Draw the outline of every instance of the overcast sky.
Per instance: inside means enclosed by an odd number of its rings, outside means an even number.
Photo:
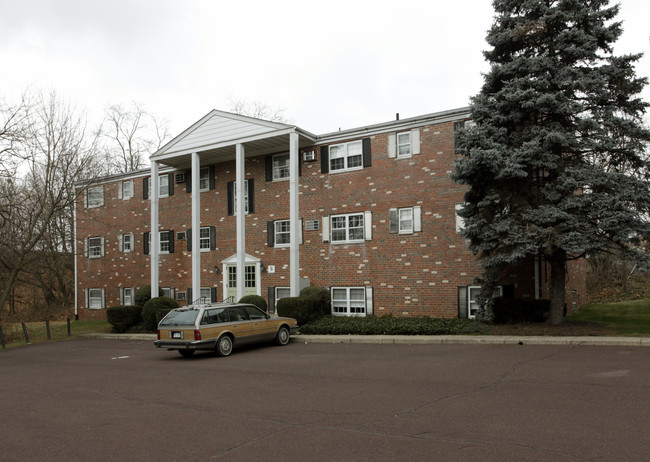
[[[470,97],[480,91],[483,73],[488,69],[481,52],[487,48],[484,35],[494,19],[490,0],[443,1],[439,0],[364,1],[252,0],[106,0],[0,0],[0,97],[13,100],[27,88],[52,90],[96,118],[107,105],[137,102],[159,117],[168,119],[174,137],[212,109],[228,110],[228,99],[262,102],[270,106],[283,108],[285,117],[299,127],[317,134],[393,120],[398,112],[404,118],[466,106]],[[650,0],[620,0],[625,32],[616,47],[616,54],[645,52],[646,56],[637,65],[637,76],[650,76]],[[650,102],[650,89],[646,88],[644,98]]]

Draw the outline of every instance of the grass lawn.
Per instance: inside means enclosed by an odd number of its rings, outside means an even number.
[[[642,299],[640,300],[625,301],[612,303],[590,304],[582,306],[577,313],[568,315],[566,319],[568,322],[575,321],[582,321],[591,322],[615,328],[618,335],[650,335],[650,299]]]
[[[51,340],[48,340],[46,322],[31,322],[25,323],[30,344],[41,343],[51,341],[64,340],[88,333],[105,332],[111,332],[112,327],[107,321],[87,320],[81,321],[70,321],[70,335],[68,335],[67,321],[54,321],[50,322],[50,336]],[[2,324],[2,330],[7,348],[23,345],[26,343],[23,329],[21,323],[14,323],[10,324]]]

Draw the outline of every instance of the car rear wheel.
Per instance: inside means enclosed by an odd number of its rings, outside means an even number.
[[[290,336],[290,332],[287,326],[281,326],[276,335],[276,344],[283,346],[283,345],[287,345],[289,342]]]
[[[228,356],[231,354],[233,347],[233,342],[231,338],[227,335],[223,335],[218,341],[216,347],[216,351],[218,355],[223,357]]]
[[[193,350],[178,350],[181,356],[185,357],[186,358],[193,356],[193,355],[195,351]]]

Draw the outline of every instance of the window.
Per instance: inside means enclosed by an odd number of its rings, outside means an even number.
[[[104,256],[104,239],[101,237],[92,237],[87,239],[87,254],[88,258],[98,258]]]
[[[87,188],[86,197],[86,206],[89,208],[99,207],[104,205],[104,197],[103,186],[98,186],[94,187]]]
[[[413,208],[403,208],[398,210],[399,234],[413,234]]]
[[[290,159],[289,154],[282,154],[273,156],[272,164],[273,172],[273,180],[285,179],[289,178],[290,174],[289,159]]]
[[[200,230],[200,247],[199,245],[200,250],[210,250],[211,248],[210,231],[210,227],[201,227]]]
[[[160,175],[159,178],[159,197],[165,197],[169,196],[169,191],[170,179],[169,175]]]
[[[229,266],[228,269],[228,287],[231,288],[235,288],[237,287],[236,266]]]
[[[172,298],[173,299],[175,295],[175,291],[174,288],[161,288],[164,297]]]
[[[332,312],[333,315],[356,316],[366,316],[366,289],[363,287],[334,287],[331,294]]]
[[[353,170],[363,168],[363,150],[361,140],[353,142],[329,146],[330,172]]]
[[[348,215],[332,216],[331,219],[331,242],[356,242],[364,240],[364,213],[357,213]]]
[[[254,213],[254,179],[246,179],[244,186],[244,210],[246,214],[250,214]],[[237,205],[237,185],[235,181],[227,183],[227,199],[228,215],[236,215]]]
[[[248,180],[245,180],[244,191],[244,212],[247,214],[249,211],[249,203],[248,184]],[[237,189],[237,183],[236,180],[233,184],[233,201],[234,207],[233,214],[236,215],[238,206]]]
[[[280,299],[284,298],[289,297],[291,296],[291,292],[289,287],[276,287],[275,290],[275,304],[277,308],[277,303]]]
[[[159,253],[171,253],[171,244],[170,244],[173,240],[173,232],[171,233],[169,231],[162,231],[159,235]]]
[[[481,292],[481,286],[469,286],[468,289],[468,313],[467,311],[468,318],[475,318],[476,315],[480,306],[477,299]],[[493,296],[496,297],[501,296],[502,292],[502,287],[496,287]]]
[[[134,305],[134,295],[133,288],[120,288],[120,303],[121,305],[130,306]]]
[[[90,288],[92,289],[87,289],[87,301],[86,306],[90,309],[103,309],[105,305],[104,304],[104,289]]]
[[[133,249],[133,234],[129,233],[127,233],[122,235],[122,252],[127,253],[132,251]]]
[[[397,133],[397,157],[411,156],[411,141],[410,132],[403,133]]]
[[[275,238],[275,245],[277,246],[290,245],[290,220],[280,220],[274,222]]]
[[[254,265],[246,265],[245,268],[245,287],[248,288],[255,288],[256,286],[256,266]]]
[[[208,191],[210,188],[210,171],[209,167],[205,167],[200,169],[199,185],[199,190],[202,191]]]
[[[415,207],[397,208],[391,208],[389,211],[389,218],[390,233],[397,234],[411,234],[422,231],[422,213],[420,205]]]
[[[208,303],[213,301],[212,298],[212,289],[209,287],[201,287],[200,292],[200,299],[201,299],[200,303]]]
[[[120,191],[121,193],[121,197],[119,197],[123,200],[128,200],[134,197],[134,184],[133,180],[126,180],[128,181],[123,181],[120,185],[119,193]]]
[[[456,231],[456,233],[461,234],[465,233],[464,232],[465,226],[465,219],[461,216],[460,216],[459,212],[463,210],[465,204],[461,203],[455,204]]]

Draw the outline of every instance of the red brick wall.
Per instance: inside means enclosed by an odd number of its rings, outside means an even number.
[[[476,260],[455,230],[455,205],[463,201],[464,187],[453,182],[450,177],[454,157],[453,122],[420,127],[421,154],[404,159],[388,158],[386,134],[371,136],[372,166],[357,171],[321,174],[319,160],[303,163],[300,181],[300,217],[304,220],[319,220],[319,231],[303,231],[304,241],[300,248],[300,276],[309,278],[313,286],[360,286],[373,287],[374,314],[390,314],[410,316],[456,317],[458,312],[458,286],[470,285],[481,272]],[[86,209],[81,198],[77,207],[77,229],[79,252],[83,252],[85,236],[101,236],[105,237],[105,256],[97,259],[78,258],[79,314],[81,318],[105,317],[105,310],[85,310],[83,288],[105,288],[107,307],[119,304],[119,287],[138,287],[150,283],[149,257],[143,254],[143,234],[150,227],[150,202],[143,199],[143,177],[135,179],[135,197],[127,201],[116,199],[120,180],[104,184],[105,207]],[[255,212],[246,216],[246,252],[260,259],[266,268],[274,264],[276,272],[261,274],[261,295],[266,297],[269,286],[289,286],[289,248],[267,247],[267,220],[289,219],[289,181],[265,181],[265,160],[264,156],[245,159],[245,177],[255,183]],[[202,286],[216,286],[219,300],[223,298],[221,262],[236,253],[236,217],[227,215],[227,182],[235,180],[235,165],[234,161],[216,164],[215,189],[201,193],[201,226],[216,226],[216,250],[201,253]],[[372,240],[356,244],[335,244],[322,241],[322,217],[326,215],[360,212],[372,211]],[[191,252],[187,252],[186,241],[175,241],[175,253],[160,256],[160,286],[184,291],[191,286]],[[191,194],[185,193],[185,183],[174,185],[174,195],[160,199],[160,230],[186,231],[191,225]],[[389,229],[389,208],[420,206],[422,210],[422,231],[411,235],[390,234]],[[507,283],[516,284],[516,296],[534,297],[533,269],[530,264],[508,272]],[[135,251],[121,254],[118,249],[118,234],[130,232],[135,234]],[[571,269],[572,287],[585,294],[583,266],[582,272]],[[216,265],[220,274],[213,273]]]

